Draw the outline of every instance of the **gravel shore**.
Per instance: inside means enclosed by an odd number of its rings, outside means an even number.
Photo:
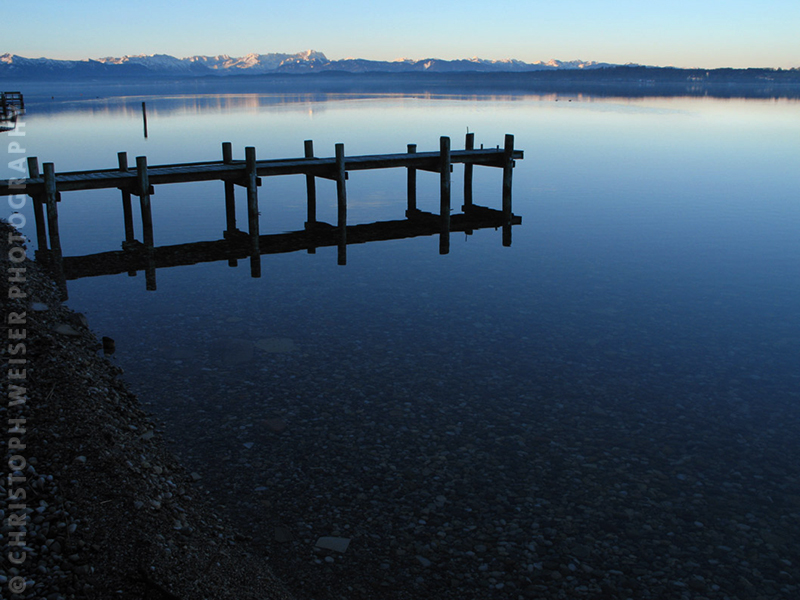
[[[0,573],[3,598],[46,599],[220,599],[287,600],[292,598],[274,576],[263,553],[255,553],[247,539],[230,526],[223,516],[214,513],[199,493],[193,479],[166,448],[161,433],[120,378],[121,371],[102,356],[98,339],[87,327],[86,319],[63,306],[53,281],[24,255],[23,247],[7,223],[0,223],[2,242],[4,339],[14,342],[3,347],[5,397],[0,414],[10,431],[3,438],[6,472],[0,483],[3,567]]]

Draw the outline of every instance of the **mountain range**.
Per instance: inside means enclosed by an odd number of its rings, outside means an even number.
[[[35,78],[52,76],[87,77],[112,75],[121,76],[157,75],[162,76],[188,76],[283,73],[332,72],[360,73],[449,72],[519,72],[577,69],[595,69],[614,66],[606,63],[552,60],[529,63],[518,60],[488,60],[477,58],[454,60],[445,60],[433,58],[419,60],[403,59],[392,61],[380,61],[350,58],[330,61],[322,52],[309,50],[294,54],[273,53],[265,54],[249,54],[243,57],[233,57],[226,55],[178,58],[163,54],[141,55],[80,60],[60,60],[44,58],[27,58],[10,54],[0,55],[0,76],[23,78]]]

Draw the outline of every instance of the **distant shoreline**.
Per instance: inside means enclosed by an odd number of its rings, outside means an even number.
[[[90,96],[111,97],[131,95],[182,94],[280,93],[427,93],[452,94],[585,94],[601,97],[675,97],[680,96],[726,98],[771,98],[800,99],[800,70],[744,69],[687,69],[636,67],[613,67],[587,70],[575,69],[518,73],[510,72],[424,72],[402,73],[375,72],[359,73],[330,71],[307,73],[274,73],[259,75],[242,75],[183,77],[153,75],[124,77],[101,76],[86,79],[55,75],[45,77],[3,78],[3,89],[25,92],[26,102],[73,99]]]

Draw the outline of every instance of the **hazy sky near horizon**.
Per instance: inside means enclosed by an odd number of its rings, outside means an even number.
[[[401,58],[514,58],[526,61],[557,59],[686,67],[800,67],[800,0],[764,0],[759,3],[740,0],[616,0],[566,0],[556,1],[522,0],[486,0],[385,2],[374,0],[305,0],[297,3],[254,0],[226,2],[203,0],[140,0],[124,3],[101,0],[39,0],[30,6],[8,5],[0,35],[0,51],[24,56],[75,59],[161,53],[181,57],[194,55],[292,53],[310,49],[321,51],[330,59],[353,57],[386,60]]]

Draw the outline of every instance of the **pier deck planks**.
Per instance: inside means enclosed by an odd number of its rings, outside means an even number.
[[[230,163],[216,161],[148,166],[148,175],[151,185],[220,180],[236,181],[245,177],[245,161],[234,161]],[[57,191],[72,191],[96,189],[129,189],[135,187],[137,180],[136,170],[101,169],[97,170],[56,173],[55,178]],[[440,152],[413,153],[351,156],[345,157],[345,171],[354,171],[405,167],[439,172]],[[327,178],[335,178],[335,157],[325,158],[304,158],[260,160],[256,162],[256,172],[259,177],[298,174]],[[450,152],[450,162],[503,168],[505,159],[504,150],[500,149],[456,150]],[[33,177],[28,179],[0,180],[0,195],[13,195],[21,193],[32,195],[44,193],[44,181],[42,177]],[[523,151],[514,151],[513,159],[523,159]]]

